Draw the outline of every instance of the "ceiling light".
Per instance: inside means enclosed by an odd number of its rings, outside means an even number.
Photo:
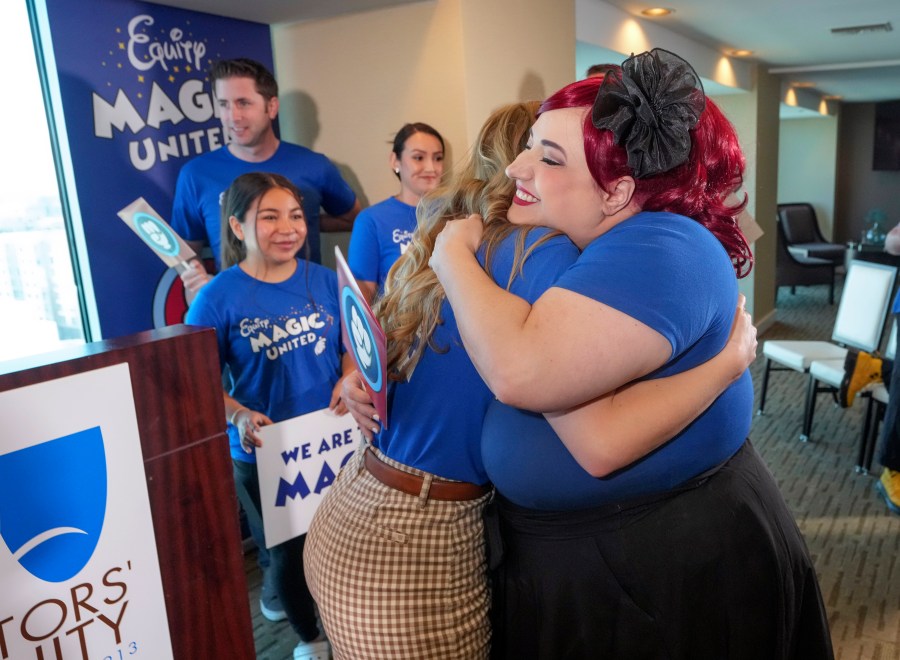
[[[842,100],[844,97],[841,95],[826,95],[822,97],[822,98],[826,100],[834,100],[832,101]]]
[[[790,86],[794,88],[799,89],[811,88],[815,87],[815,83],[811,82],[790,82]]]
[[[656,8],[652,8],[646,9],[641,11],[641,14],[648,17],[660,17],[667,16],[675,12],[674,10],[666,8],[658,7]]]
[[[754,51],[750,50],[742,49],[734,49],[726,52],[726,54],[735,57],[748,57],[752,55]]]
[[[831,31],[834,34],[858,34],[868,32],[892,32],[892,27],[889,21],[884,23],[832,28]]]

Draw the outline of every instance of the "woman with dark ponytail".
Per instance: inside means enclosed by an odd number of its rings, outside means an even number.
[[[372,302],[376,294],[381,291],[390,268],[409,246],[416,227],[416,208],[423,195],[437,188],[443,175],[445,145],[442,137],[436,129],[423,122],[406,123],[393,138],[389,167],[401,185],[399,193],[363,210],[355,220],[349,244],[348,264],[368,302]]]
[[[300,191],[288,179],[278,174],[255,172],[238,176],[224,192],[222,203],[222,272],[200,290],[186,317],[187,323],[215,328],[221,365],[229,369],[231,386],[223,395],[236,489],[261,554],[265,547],[255,449],[261,446],[260,427],[325,408],[342,415],[347,410],[340,398],[342,377],[352,369],[352,358],[342,349],[336,273],[308,260],[307,231]],[[325,660],[330,647],[318,624],[315,606],[304,576],[302,561],[305,534],[268,548],[269,565],[264,570],[260,608],[266,618],[272,618],[265,607],[267,591],[277,596],[286,617],[300,640],[293,653],[294,660]]]

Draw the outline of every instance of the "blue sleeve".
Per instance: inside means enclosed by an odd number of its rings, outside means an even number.
[[[185,317],[185,324],[213,328],[215,331],[221,370],[227,365],[228,353],[228,332],[227,323],[217,310],[218,306],[215,302],[214,288],[211,282],[200,289],[195,298],[189,307]]]
[[[534,245],[538,244],[528,255],[521,272],[514,277],[509,291],[531,303],[535,302],[544,292],[554,284],[559,276],[566,271],[577,258],[579,254],[577,247],[565,236],[555,236],[542,241],[551,231],[545,228],[534,228],[527,232],[525,240],[525,250],[531,249]],[[525,229],[519,229],[502,242],[495,253],[491,265],[492,276],[499,286],[506,289],[514,263],[516,246],[519,242],[518,238]]]
[[[380,248],[378,244],[378,238],[373,217],[369,209],[365,209],[356,218],[351,234],[349,246],[348,264],[353,275],[360,280],[375,282],[379,282]]]
[[[680,355],[711,329],[720,330],[723,322],[730,325],[737,294],[736,278],[728,255],[716,238],[696,221],[669,214],[655,214],[648,220],[640,215],[613,228],[588,245],[578,260],[559,280],[556,285],[586,296],[626,314],[660,333],[669,341],[674,355]],[[721,310],[729,310],[727,320]]]
[[[343,178],[338,169],[330,160],[323,156],[325,162],[323,168],[323,185],[321,190],[322,198],[322,206],[329,215],[339,216],[349,211],[353,206],[356,200],[356,194]]]
[[[209,242],[205,225],[202,216],[198,215],[199,200],[194,185],[194,179],[190,174],[190,170],[186,165],[179,173],[176,184],[171,220],[172,229],[185,240]]]

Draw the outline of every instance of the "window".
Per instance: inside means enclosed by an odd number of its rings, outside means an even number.
[[[50,138],[26,4],[22,2],[5,3],[0,13],[0,58],[12,65],[7,67],[7,93],[11,97],[0,109],[0,125],[5,126],[2,189],[0,196],[0,347],[0,362],[59,349],[67,345],[85,342],[84,327],[66,228],[62,212]]]

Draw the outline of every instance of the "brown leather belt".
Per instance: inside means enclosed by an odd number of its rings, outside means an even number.
[[[364,464],[367,470],[380,482],[396,490],[415,496],[422,494],[423,484],[425,480],[422,476],[406,472],[390,465],[381,460],[371,449],[367,449],[364,458]],[[450,501],[462,501],[476,499],[488,493],[492,488],[488,485],[478,485],[467,482],[448,481],[435,477],[426,493],[426,497],[437,500]]]

